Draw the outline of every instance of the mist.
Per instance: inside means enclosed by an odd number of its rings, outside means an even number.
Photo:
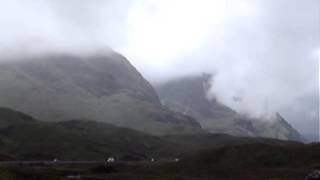
[[[71,0],[67,1],[59,0],[52,1],[46,0],[26,1],[10,0],[0,0],[0,51],[4,54],[20,54],[24,52],[31,52],[35,53],[53,51],[80,53],[111,48],[125,55],[136,68],[153,84],[163,83],[170,80],[186,76],[199,75],[204,72],[215,74],[208,97],[215,98],[237,111],[255,117],[268,117],[277,112],[284,114],[288,121],[294,125],[303,133],[315,134],[319,132],[319,76],[320,42],[319,37],[320,27],[320,1],[316,0],[303,1],[299,0],[161,0],[110,0],[106,1],[92,0]],[[234,101],[235,97],[242,101]]]

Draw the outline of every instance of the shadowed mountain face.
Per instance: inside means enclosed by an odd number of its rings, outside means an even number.
[[[196,121],[189,117],[171,111],[161,106],[158,96],[152,87],[130,63],[122,56],[113,52],[99,54],[80,56],[65,54],[52,54],[15,58],[16,59],[1,60],[0,65],[0,106],[16,109],[27,113],[41,120],[54,121],[60,121],[74,119],[87,119],[108,122],[117,125],[131,128],[156,135],[182,133],[192,133],[201,131],[201,127]]]
[[[253,137],[260,136],[288,140],[297,140],[301,141],[303,139],[299,133],[287,122],[278,114],[271,120],[252,119],[244,115],[240,115],[228,107],[220,103],[215,99],[209,100],[207,97],[207,92],[210,87],[210,79],[213,78],[209,75],[202,75],[204,76],[193,77],[189,77],[176,80],[155,86],[163,104],[176,112],[180,112],[186,115],[193,117],[199,121],[203,128],[213,133],[225,133],[238,136],[248,136]]]

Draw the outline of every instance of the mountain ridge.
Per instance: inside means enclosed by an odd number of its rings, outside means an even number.
[[[85,56],[69,54],[49,54],[21,57],[16,60],[12,60],[0,59],[0,106],[12,108],[29,114],[38,119],[49,121],[61,121],[73,119],[85,119],[94,120],[111,123],[119,126],[131,128],[141,131],[156,135],[183,133],[197,133],[202,131],[201,127],[196,121],[189,117],[172,111],[162,106],[156,92],[151,85],[131,64],[128,60],[118,53],[108,51],[107,53],[95,54]]]
[[[262,137],[276,138],[286,140],[293,140],[304,141],[303,137],[279,114],[276,114],[274,120],[272,121],[263,120],[258,118],[253,118],[240,114],[219,102],[214,98],[209,99],[206,94],[210,88],[210,82],[213,76],[209,74],[205,74],[198,76],[185,77],[167,82],[162,84],[154,85],[157,91],[163,104],[172,110],[178,112],[188,115],[198,120],[203,128],[212,133],[224,133],[237,136]]]

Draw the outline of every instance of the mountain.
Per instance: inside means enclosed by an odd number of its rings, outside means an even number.
[[[163,104],[175,112],[179,112],[192,117],[198,120],[203,128],[212,133],[224,133],[237,136],[262,137],[266,137],[287,140],[296,140],[300,141],[304,139],[302,137],[280,114],[276,114],[272,120],[254,119],[238,113],[214,99],[209,100],[207,96],[207,92],[210,87],[210,83],[212,76],[204,73],[202,76],[187,77],[171,81],[161,84],[155,86],[158,93]]]
[[[89,160],[102,159],[111,156],[124,159],[147,159],[153,157],[157,158],[184,157],[202,150],[209,149],[215,149],[227,146],[256,143],[281,146],[302,145],[301,143],[273,139],[261,138],[238,137],[222,134],[209,134],[205,133],[193,134],[185,134],[161,136],[155,136],[140,132],[132,129],[115,126],[108,123],[84,120],[72,120],[57,122],[47,122],[36,119],[31,116],[21,112],[6,108],[0,108],[0,143],[1,147],[0,154],[0,160],[17,158],[20,159],[50,159],[57,158],[62,159]]]
[[[30,116],[20,112],[5,108],[0,108],[0,141],[1,147],[0,154],[5,155],[12,155],[19,159],[26,159],[37,160],[42,159],[49,160],[55,158],[70,160],[74,159],[79,160],[101,160],[107,157],[112,156],[119,158],[144,159],[156,156],[159,157],[170,157],[183,151],[182,147],[176,145],[176,144],[168,142],[158,137],[142,133],[131,129],[118,127],[107,123],[82,120],[73,120],[61,122],[46,122],[37,120]]]
[[[183,133],[196,133],[202,131],[200,125],[193,119],[180,113],[174,112],[162,106],[158,96],[153,88],[129,62],[126,58],[114,52],[100,52],[84,55],[80,55],[61,53],[54,53],[9,57],[0,60],[0,106],[11,108],[27,113],[38,119],[49,121],[61,121],[73,119],[81,119],[94,120],[111,123],[119,126],[131,128],[156,135]]]

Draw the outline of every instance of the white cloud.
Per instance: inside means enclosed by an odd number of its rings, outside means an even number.
[[[0,49],[2,53],[10,50],[14,54],[16,49],[39,51],[50,49],[80,52],[109,46],[125,54],[147,79],[155,83],[181,76],[199,74],[203,72],[216,73],[212,91],[217,95],[220,101],[241,112],[246,112],[256,116],[268,114],[293,105],[298,98],[319,89],[318,61],[314,55],[314,49],[320,47],[319,38],[319,0],[312,0],[305,1],[297,0],[152,0],[116,0],[102,1],[72,0],[68,1],[62,0],[51,1],[47,0],[0,0]],[[232,102],[233,96],[241,96],[242,102]],[[291,122],[304,120],[291,118]]]

